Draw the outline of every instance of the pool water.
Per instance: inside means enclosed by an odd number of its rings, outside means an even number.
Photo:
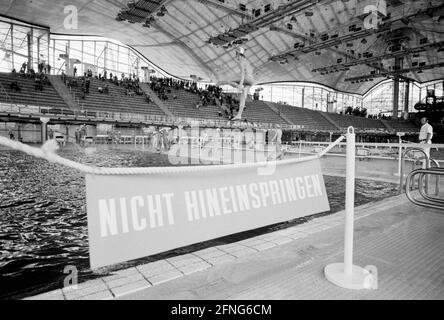
[[[0,150],[0,298],[22,298],[61,287],[66,275],[62,273],[66,265],[77,266],[81,282],[120,268],[156,260],[217,245],[225,244],[308,221],[313,217],[301,218],[293,221],[225,237],[116,266],[111,269],[93,272],[89,270],[88,240],[86,210],[86,201],[84,175],[77,171],[57,165],[11,150]],[[92,152],[78,147],[71,147],[58,152],[61,156],[81,163],[105,167],[145,167],[170,166],[166,155],[134,150],[124,150],[119,147],[103,147]],[[397,185],[387,183],[361,180],[356,181],[356,206],[395,195],[397,191]],[[344,209],[345,189],[345,178],[324,176],[331,208],[330,214]]]

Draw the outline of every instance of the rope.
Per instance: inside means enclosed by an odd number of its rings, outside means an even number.
[[[342,136],[339,138],[333,143],[326,148],[321,152],[319,153],[319,157],[322,157],[332,150],[335,147],[341,143],[346,137],[344,136]]]
[[[87,173],[91,173],[96,172],[101,170],[100,168],[96,168],[87,166],[58,156],[55,152],[59,149],[57,142],[54,140],[50,140],[44,144],[41,148],[37,148],[29,146],[20,142],[8,139],[4,137],[0,137],[0,145],[8,147],[14,150],[20,151],[29,155],[46,160],[50,162],[59,164]]]
[[[98,175],[149,175],[160,174],[183,173],[199,172],[245,168],[251,168],[269,166],[271,162],[240,163],[224,165],[202,166],[157,167],[141,168],[101,168],[84,165],[59,156],[55,152],[60,148],[55,140],[49,140],[40,148],[32,147],[17,141],[12,140],[0,136],[0,145],[16,150],[35,157],[39,158],[77,170],[87,174]],[[292,164],[310,161],[318,159],[324,155],[330,150],[341,142],[345,137],[343,136],[334,143],[318,155],[297,159],[291,159],[276,161],[276,165]]]

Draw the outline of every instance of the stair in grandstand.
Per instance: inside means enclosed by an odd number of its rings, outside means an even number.
[[[341,130],[341,128],[330,116],[328,112],[320,112],[321,117],[322,116],[329,122],[338,130]]]
[[[288,125],[293,124],[285,120],[269,107],[266,102],[260,101],[254,101],[252,102],[247,102],[246,107],[243,113],[242,119],[245,119],[250,122],[267,123],[271,123],[283,125]]]
[[[140,83],[140,87],[143,92],[148,95],[159,108],[168,116],[172,117],[174,116],[173,114],[163,102],[158,97],[156,93],[152,90],[151,89],[149,85],[145,83]]]
[[[303,126],[304,129],[313,130],[336,131],[336,126],[329,122],[326,118],[322,116],[320,112],[307,109],[280,104],[275,104],[282,114],[291,121],[294,125],[298,125]]]
[[[81,109],[79,105],[75,99],[73,97],[71,93],[63,82],[60,76],[53,75],[49,75],[48,78],[52,85],[59,95],[70,109],[75,112],[79,112]]]
[[[174,115],[174,116],[188,118],[206,119],[217,120],[226,120],[224,116],[219,116],[219,111],[221,111],[221,108],[215,105],[207,105],[197,108],[197,105],[202,101],[199,95],[188,91],[183,89],[168,88],[169,92],[167,94],[168,99],[163,102]]]
[[[393,131],[394,129],[389,123],[388,121],[381,120],[381,121],[388,131]]]
[[[295,125],[284,113],[280,112],[279,107],[278,105],[271,102],[264,101],[265,104],[278,115],[288,123],[292,125]]]

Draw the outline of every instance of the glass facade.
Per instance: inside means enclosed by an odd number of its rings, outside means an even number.
[[[54,73],[59,74],[63,71],[68,74],[72,74],[74,66],[76,67],[78,75],[82,75],[89,70],[93,71],[93,75],[104,75],[106,70],[108,78],[111,73],[120,79],[123,74],[126,78],[130,75],[135,75],[143,80],[146,75],[145,70],[152,70],[149,74],[159,77],[170,76],[152,64],[144,57],[131,48],[114,40],[95,37],[73,36],[64,36],[52,35],[49,47],[50,54],[49,59],[49,63],[55,67]]]
[[[0,72],[11,72],[14,68],[18,73],[23,63],[29,63],[29,67],[38,70],[38,64],[43,61],[47,64],[49,55],[49,44],[50,34],[48,29],[33,26],[23,23],[15,23],[5,18],[0,21]]]
[[[433,89],[437,97],[442,97],[444,94],[444,81],[440,80],[422,84],[401,82],[399,88],[399,111],[400,115],[404,111],[406,98],[406,94],[408,93],[408,107],[409,113],[416,112],[414,108],[415,104],[421,101],[425,102],[426,95],[428,90]],[[377,114],[381,113],[392,116],[394,101],[393,103],[394,81],[392,80],[388,80],[377,85],[364,95],[363,100],[363,106],[368,109],[368,114]]]
[[[252,94],[256,91],[258,91],[260,100],[262,100],[285,104],[298,107],[327,112],[340,113],[344,111],[348,107],[361,107],[363,102],[361,95],[340,92],[318,84],[298,82],[286,82],[284,83],[278,83],[259,85],[253,87],[250,93]]]
[[[353,94],[337,91],[321,85],[309,83],[294,82],[267,84],[254,86],[249,94],[253,94],[258,91],[260,100],[286,104],[293,106],[320,111],[335,113],[340,113],[345,111],[349,107],[355,108],[360,107],[367,108],[367,115],[376,115],[383,114],[389,116],[393,115],[394,84],[394,80],[387,80],[377,85],[364,95]],[[444,96],[444,79],[423,84],[400,82],[399,89],[399,117],[404,110],[406,98],[406,94],[408,94],[408,108],[409,112],[417,112],[414,108],[415,104],[420,101],[425,101],[427,90],[433,89],[437,97]]]
[[[106,69],[108,76],[112,73],[120,78],[122,74],[126,76],[134,74],[142,79],[146,76],[152,75],[160,77],[170,76],[151,63],[143,56],[131,48],[117,41],[99,37],[77,36],[65,36],[50,34],[49,29],[38,27],[4,18],[0,18],[0,72],[11,72],[14,68],[18,73],[23,63],[29,63],[29,67],[37,71],[40,62],[51,65],[51,74],[59,74],[63,71],[67,74],[72,74],[75,66],[77,70],[77,75],[81,75],[89,69],[96,75],[103,74]]]

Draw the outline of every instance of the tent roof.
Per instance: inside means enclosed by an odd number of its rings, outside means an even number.
[[[116,0],[76,0],[48,1],[10,0],[0,2],[0,13],[5,16],[48,27],[52,33],[74,35],[95,35],[116,39],[134,48],[155,64],[173,75],[184,78],[194,75],[213,82],[220,80],[239,81],[241,72],[235,57],[238,44],[216,40],[225,39],[228,33],[250,26],[253,31],[233,40],[245,39],[240,45],[246,49],[246,57],[254,69],[254,79],[256,83],[287,81],[303,81],[320,83],[339,90],[362,94],[387,77],[394,77],[395,55],[404,58],[399,68],[403,70],[402,77],[420,82],[426,82],[444,78],[444,66],[426,69],[443,62],[444,15],[441,1],[387,0],[387,12],[390,16],[379,29],[370,29],[366,6],[379,3],[384,0],[324,0],[315,1],[225,0],[225,4],[215,0],[161,0],[157,1],[139,0],[135,1],[136,6],[151,5],[155,10],[150,28],[143,27],[143,23],[132,23],[116,20],[117,13],[128,8],[128,1]],[[74,4],[78,10],[78,29],[66,29],[64,7]],[[160,17],[155,14],[163,4],[168,11]],[[251,15],[254,9],[261,9],[261,14],[255,18]],[[401,51],[391,52],[398,43],[403,47]],[[245,4],[247,11],[239,11],[239,3]],[[373,73],[383,73],[385,77],[369,76]],[[270,4],[270,11],[264,12],[266,4]],[[428,5],[436,8],[427,11]],[[209,43],[210,39],[219,44]],[[353,82],[345,79],[356,78]],[[424,37],[428,43],[424,46]]]

